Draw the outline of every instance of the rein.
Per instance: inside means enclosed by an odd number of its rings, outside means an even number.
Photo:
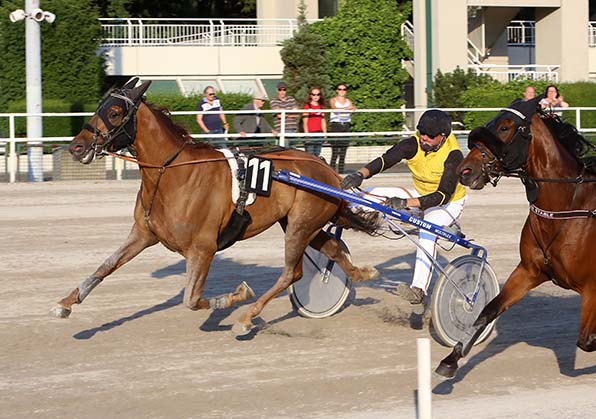
[[[186,142],[183,146],[173,157],[166,160],[163,164],[159,165],[143,162],[134,157],[124,155],[124,154],[107,151],[103,151],[103,154],[124,160],[129,162],[138,164],[140,167],[154,169],[160,169],[164,171],[169,168],[173,168],[190,165],[221,161],[226,161],[231,158],[225,157],[192,160],[176,163],[172,163],[173,161],[187,144],[191,144]],[[276,155],[266,157],[275,160],[302,161],[308,161],[315,162],[324,166],[329,167],[322,160],[312,157],[297,157],[291,156]],[[277,152],[275,151],[270,152],[256,153],[259,155],[266,155],[269,153]],[[335,172],[336,177],[341,180],[341,177]]]

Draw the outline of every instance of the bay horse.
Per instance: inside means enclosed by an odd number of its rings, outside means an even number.
[[[186,130],[173,122],[166,111],[147,103],[143,97],[151,81],[136,86],[136,78],[105,97],[90,120],[70,143],[69,150],[75,160],[88,165],[96,156],[129,148],[139,166],[142,180],[134,211],[134,225],[124,244],[102,263],[95,272],[58,302],[52,313],[59,317],[69,317],[73,304],[80,304],[103,279],[148,247],[159,243],[185,257],[187,277],[183,301],[190,310],[227,308],[255,296],[253,292],[244,281],[231,293],[209,299],[202,298],[202,293],[210,265],[219,247],[218,243],[237,209],[232,200],[232,175],[226,157],[207,143],[194,143]],[[321,229],[331,220],[343,227],[372,232],[375,228],[374,222],[352,213],[344,201],[278,182],[272,181],[270,196],[258,196],[255,202],[246,208],[251,220],[237,238],[243,240],[261,233],[278,222],[285,233],[285,258],[283,272],[275,284],[252,304],[233,327],[234,334],[247,334],[252,326],[252,319],[259,315],[267,303],[302,276],[302,262],[305,249],[309,244],[337,263],[352,281],[370,280],[379,275],[374,267],[355,267],[338,241]],[[340,185],[340,178],[334,170],[316,156],[298,150],[280,149],[259,153],[273,161],[276,169],[286,169],[336,187]]]
[[[520,237],[520,262],[508,278],[499,294],[486,306],[468,332],[464,342],[459,342],[437,368],[436,373],[450,378],[455,376],[458,360],[467,355],[482,330],[496,318],[537,286],[549,280],[560,287],[573,290],[581,295],[581,314],[577,346],[588,353],[596,350],[596,248],[596,171],[582,157],[591,146],[572,125],[562,121],[557,115],[541,111],[538,107],[539,97],[529,101],[515,101],[484,126],[471,131],[468,138],[469,153],[457,168],[461,183],[474,189],[481,189],[488,183],[496,185],[501,176],[520,177],[531,207]]]

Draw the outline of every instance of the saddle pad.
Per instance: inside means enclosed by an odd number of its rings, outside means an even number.
[[[225,148],[216,150],[224,154],[230,167],[232,180],[232,199],[234,204],[236,204],[240,194],[240,189],[239,182],[237,178],[238,164],[234,155],[229,149]],[[249,193],[246,201],[245,206],[251,205],[255,202],[256,198],[256,193]],[[242,159],[246,167],[247,162],[247,158],[243,155],[239,155],[238,158]]]

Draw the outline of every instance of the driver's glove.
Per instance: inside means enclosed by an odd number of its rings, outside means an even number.
[[[360,172],[356,172],[350,174],[343,178],[341,182],[341,188],[345,190],[359,187],[362,183],[364,178],[364,175]]]

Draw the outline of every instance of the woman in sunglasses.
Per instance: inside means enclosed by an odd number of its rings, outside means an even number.
[[[382,155],[343,179],[341,185],[343,189],[358,188],[363,180],[383,171],[405,159],[412,176],[414,187],[413,191],[403,188],[375,188],[368,190],[371,194],[382,197],[379,201],[385,205],[397,210],[408,208],[418,209],[424,219],[439,226],[449,226],[455,223],[462,213],[467,197],[465,187],[459,183],[456,168],[463,159],[463,155],[456,138],[451,131],[451,118],[442,110],[432,109],[425,112],[419,120],[416,134],[400,141]],[[404,283],[399,284],[396,291],[403,298],[413,304],[422,304],[430,283],[433,265],[424,252],[436,258],[436,235],[421,230],[419,234],[419,247],[417,251],[413,280],[411,286]]]
[[[309,112],[304,112],[302,117],[303,123],[303,129],[304,133],[323,133],[323,137],[326,137],[327,129],[325,115],[321,110],[325,109],[325,100],[322,94],[322,90],[317,87],[310,87],[303,109],[311,111]],[[323,142],[323,139],[318,137],[307,137],[305,140],[305,151],[318,156],[320,155]]]
[[[356,109],[353,105],[351,100],[346,97],[347,87],[346,83],[339,83],[336,87],[337,96],[330,99],[329,104],[329,108],[336,110],[330,114],[330,132],[334,132],[343,133],[350,132],[351,120],[352,114]],[[345,158],[350,139],[342,136],[343,137],[335,137],[331,139],[332,143],[332,151],[330,165],[340,173],[344,173]]]

